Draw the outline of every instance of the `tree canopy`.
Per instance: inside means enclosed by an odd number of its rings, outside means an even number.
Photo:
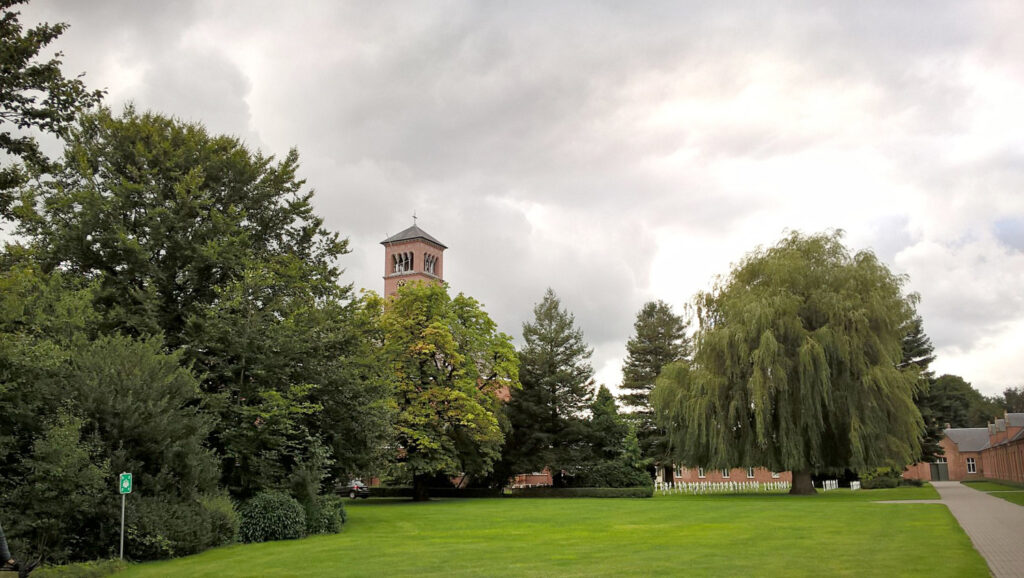
[[[397,412],[395,419],[395,458],[413,477],[417,500],[427,499],[427,480],[436,475],[486,475],[499,458],[504,436],[499,420],[501,397],[519,388],[518,359],[510,337],[498,331],[496,326],[477,301],[461,294],[451,299],[446,286],[414,283],[401,287],[394,297],[376,302],[380,313],[381,359],[392,388]]]
[[[673,312],[671,306],[660,300],[646,303],[637,314],[633,335],[626,344],[627,356],[623,366],[623,376],[622,389],[627,392],[620,397],[623,403],[632,408],[642,455],[665,468],[672,468],[668,449],[668,440],[664,431],[656,425],[650,401],[650,394],[663,367],[673,362],[690,358],[692,345],[687,334],[688,322]]]
[[[652,398],[660,423],[667,429],[677,456],[683,464],[716,468],[762,466],[775,471],[793,470],[795,493],[812,492],[810,474],[906,465],[918,458],[923,424],[913,398],[921,386],[917,367],[899,368],[907,325],[914,317],[915,297],[902,294],[905,278],[894,274],[869,251],[851,254],[837,233],[812,235],[792,233],[773,246],[752,251],[710,291],[697,295],[698,324],[693,363],[679,362],[665,368]]]
[[[29,131],[36,130],[63,137],[74,122],[78,112],[99,102],[103,92],[87,90],[80,78],[66,78],[61,70],[60,51],[47,61],[39,61],[39,54],[67,29],[67,23],[52,24],[43,23],[27,30],[23,27],[14,8],[28,0],[0,0],[0,152],[30,164],[32,170],[39,170],[47,164],[35,136]],[[11,198],[9,194],[12,188],[26,180],[27,174],[22,167],[15,164],[5,165],[0,170],[0,217],[5,217]]]
[[[592,351],[585,342],[572,314],[563,308],[557,295],[549,287],[541,302],[534,306],[534,320],[523,325],[524,344],[519,353],[522,390],[513,393],[508,410],[513,432],[506,449],[506,457],[513,472],[538,471],[549,466],[554,473],[556,483],[562,483],[561,473],[565,471],[571,474],[584,466],[589,458],[587,412],[594,394],[593,369],[589,361]]]

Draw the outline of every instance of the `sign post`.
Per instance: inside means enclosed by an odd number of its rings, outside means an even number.
[[[132,489],[132,473],[121,473],[119,480],[119,491],[122,497],[121,529],[120,544],[120,559],[123,560],[124,544],[125,505],[127,494],[131,493]]]

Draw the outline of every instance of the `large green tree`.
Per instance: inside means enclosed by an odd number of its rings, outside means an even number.
[[[564,308],[553,290],[548,289],[541,302],[534,307],[534,321],[523,325],[524,345],[519,354],[522,391],[513,392],[508,411],[513,431],[506,449],[506,458],[511,472],[537,471],[550,466],[557,484],[563,484],[562,471],[572,475],[583,467],[589,458],[587,411],[593,397],[593,369],[590,363],[592,351],[587,345],[573,315]]]
[[[650,401],[650,394],[663,367],[671,363],[689,358],[691,354],[691,343],[687,334],[688,322],[673,312],[671,306],[659,300],[646,303],[638,313],[634,325],[634,335],[627,343],[627,356],[623,366],[623,376],[622,389],[629,392],[621,396],[623,403],[632,408],[642,455],[668,472],[672,466],[668,450],[668,440],[664,431],[656,425]]]
[[[919,457],[923,423],[913,399],[921,384],[917,368],[899,369],[906,326],[914,316],[914,299],[902,293],[905,278],[895,275],[868,250],[851,254],[838,233],[813,235],[791,234],[773,246],[752,251],[711,291],[697,296],[699,325],[693,363],[680,362],[666,367],[651,398],[661,424],[667,429],[681,463],[716,468],[754,466],[793,471],[793,493],[813,493],[811,474],[907,465]]]
[[[235,137],[211,134],[201,125],[127,108],[118,116],[106,108],[82,116],[77,128],[68,135],[63,162],[51,179],[25,188],[16,207],[18,230],[30,243],[32,257],[45,272],[60,270],[64,275],[93,284],[92,308],[99,314],[99,330],[137,337],[160,334],[168,349],[182,352],[181,362],[198,370],[207,406],[219,416],[210,440],[222,461],[223,481],[237,497],[246,497],[265,487],[317,487],[329,473],[337,477],[363,469],[378,455],[388,430],[387,389],[373,374],[371,348],[355,320],[357,308],[349,286],[339,285],[338,259],[347,252],[347,241],[327,229],[311,205],[313,193],[298,176],[298,155],[293,149],[281,161],[250,150]]]
[[[66,78],[61,70],[61,53],[57,53],[48,60],[40,60],[40,54],[68,28],[65,23],[51,24],[44,23],[25,30],[19,19],[20,15],[15,8],[27,0],[0,0],[0,151],[15,161],[25,161],[30,166],[28,171],[21,165],[5,161],[0,169],[0,217],[5,218],[10,204],[12,188],[25,181],[32,171],[45,170],[47,162],[32,131],[40,131],[64,137],[79,111],[97,104],[102,96],[101,92],[88,90],[79,78]]]
[[[898,367],[902,369],[914,368],[918,369],[921,386],[915,396],[915,401],[926,428],[921,440],[921,454],[916,461],[931,462],[944,453],[940,444],[943,437],[945,415],[936,398],[930,394],[931,385],[935,378],[929,368],[931,363],[935,359],[934,348],[929,337],[924,333],[922,317],[915,315],[907,325],[902,345],[902,359]]]
[[[504,438],[499,420],[501,397],[519,388],[517,356],[510,337],[501,332],[475,299],[460,294],[451,299],[444,285],[414,283],[402,287],[394,297],[378,301],[382,344],[380,355],[393,389],[396,409],[394,459],[413,477],[416,501],[428,499],[428,481],[437,475],[452,476],[463,474],[478,476],[488,474],[499,457]]]

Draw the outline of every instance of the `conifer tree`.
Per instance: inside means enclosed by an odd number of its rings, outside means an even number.
[[[850,254],[837,233],[806,236],[794,232],[773,247],[753,251],[708,293],[697,296],[699,323],[693,363],[679,362],[666,367],[651,398],[660,423],[667,428],[681,464],[714,468],[762,466],[775,471],[793,470],[793,493],[814,493],[810,475],[889,466],[902,467],[918,458],[923,424],[913,399],[921,384],[917,367],[899,368],[907,325],[914,316],[915,297],[902,295],[903,276],[896,276],[869,251]]]
[[[524,346],[519,353],[522,390],[513,392],[508,410],[513,432],[506,449],[506,458],[511,472],[537,471],[550,466],[557,484],[563,484],[562,471],[571,474],[579,469],[589,457],[587,438],[588,428],[585,415],[593,395],[593,369],[590,363],[592,351],[586,344],[572,314],[563,308],[554,291],[549,288],[541,302],[534,307],[534,321],[523,325]]]
[[[663,367],[673,362],[689,358],[691,354],[691,344],[687,334],[688,323],[673,312],[671,306],[659,300],[646,303],[638,313],[634,324],[635,334],[627,343],[627,356],[624,364],[622,389],[630,392],[621,396],[623,403],[633,408],[632,412],[643,457],[667,469],[672,468],[668,452],[668,441],[664,431],[655,424],[653,411],[650,404],[650,394]]]

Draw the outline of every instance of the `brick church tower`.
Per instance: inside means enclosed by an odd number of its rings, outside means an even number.
[[[397,293],[398,287],[410,281],[419,281],[431,283],[443,283],[443,252],[447,247],[414,224],[405,230],[382,241],[385,248],[385,287],[384,294],[386,298]]]

